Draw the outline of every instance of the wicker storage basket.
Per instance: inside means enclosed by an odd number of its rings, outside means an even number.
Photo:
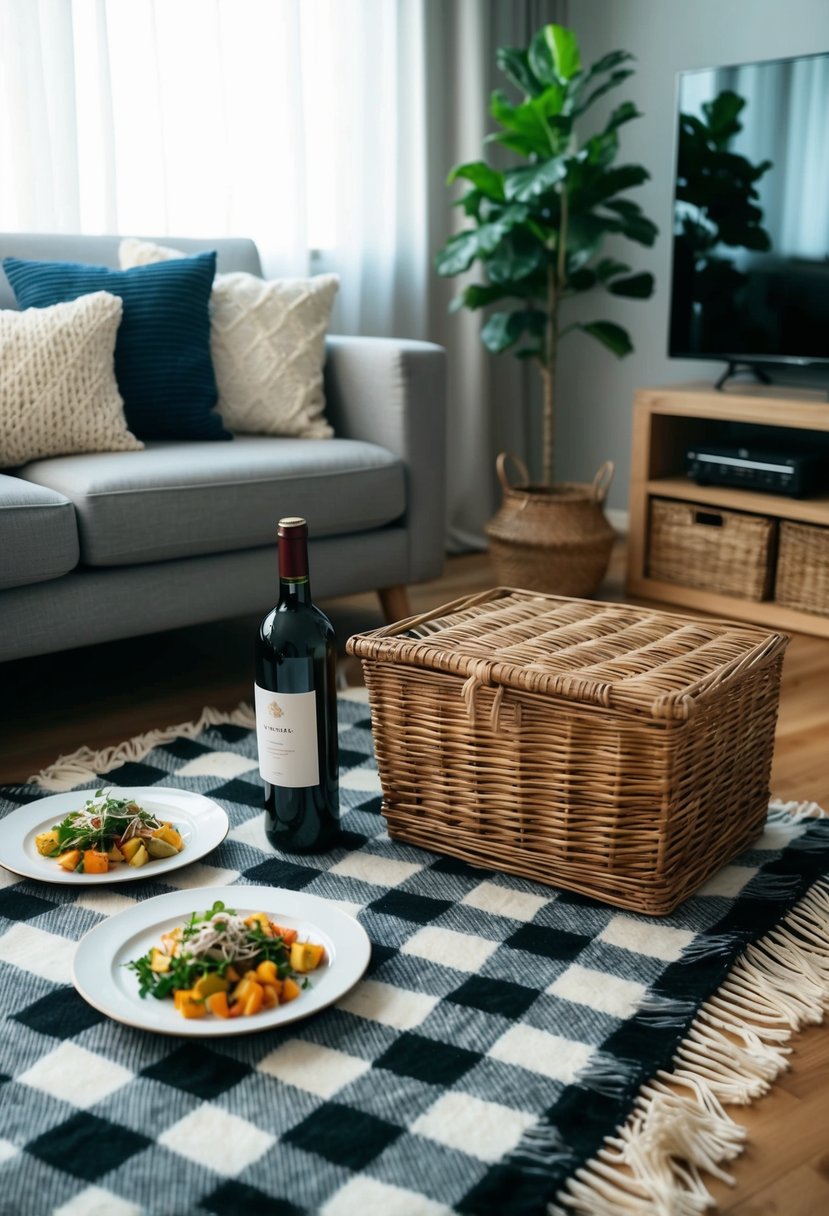
[[[532,485],[526,468],[519,458],[509,453],[502,453],[497,457],[496,468],[502,489],[502,505],[485,527],[489,542],[489,549],[498,582],[559,595],[587,597],[595,593],[606,573],[616,535],[603,511],[603,503],[613,475],[614,465],[608,461],[598,471],[592,484],[562,483],[552,487]],[[515,486],[510,483],[507,468],[508,460],[516,466],[520,480]]]
[[[771,585],[774,521],[768,518],[685,502],[655,498],[651,500],[648,551],[648,577],[668,582],[705,589],[760,602],[769,596]]]
[[[775,590],[775,598],[780,604],[814,614],[829,615],[829,528],[785,521],[781,521]]]
[[[349,638],[347,650],[361,657],[370,700],[376,751],[389,833],[394,837],[489,869],[505,871],[566,888],[641,913],[665,915],[759,834],[767,814],[770,770],[785,636],[720,621],[694,619],[633,607],[499,588],[384,628]]]

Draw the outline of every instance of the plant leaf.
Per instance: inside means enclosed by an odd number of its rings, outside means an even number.
[[[617,324],[606,321],[599,321],[587,324],[577,324],[573,327],[580,329],[594,337],[620,358],[633,351],[633,346],[626,330]]]
[[[516,230],[507,235],[497,248],[493,256],[485,262],[484,267],[488,278],[495,284],[506,284],[524,279],[537,269],[542,259],[542,249],[534,239],[525,234],[523,238],[520,230]]]
[[[539,154],[537,148],[537,141],[513,132],[506,131],[489,133],[485,138],[485,143],[497,142],[504,147],[526,158],[530,158]]]
[[[609,257],[601,259],[595,268],[596,274],[599,281],[604,283],[610,278],[619,274],[629,273],[631,269],[628,265]]]
[[[615,279],[607,284],[608,291],[615,295],[631,298],[643,299],[651,297],[654,287],[654,280],[653,275],[647,272],[641,272],[628,277]]]
[[[584,149],[588,166],[605,168],[613,161],[618,151],[618,137],[613,129],[609,129],[598,135],[593,136],[585,142]]]
[[[503,174],[495,170],[481,160],[455,166],[450,172],[447,179],[447,184],[451,184],[460,178],[470,181],[482,194],[494,200],[502,201],[505,197],[504,193]]]
[[[543,111],[539,111],[533,100],[524,102],[517,106],[513,105],[500,90],[496,90],[491,94],[490,107],[491,115],[506,131],[509,136],[520,138],[523,147],[519,149],[524,155],[548,156],[550,152],[550,141],[549,130]],[[496,133],[495,138],[502,138],[501,133]]]
[[[465,215],[471,218],[479,219],[480,215],[481,205],[485,197],[480,190],[474,189],[469,191],[460,198],[452,203],[451,206],[462,208]]]
[[[609,232],[618,229],[618,221],[607,220],[602,217],[588,214],[571,216],[567,233],[567,246],[568,272],[572,274],[583,266],[597,251],[605,235]]]
[[[474,310],[490,305],[513,294],[508,286],[477,284],[471,284],[466,286],[460,294],[453,299],[449,306],[450,312],[454,313],[465,307]]]
[[[588,83],[597,76],[616,68],[623,63],[630,62],[634,57],[630,52],[619,50],[606,53],[590,67],[584,78],[584,84]]]
[[[504,174],[504,187],[507,198],[518,202],[531,202],[547,192],[565,177],[568,167],[568,159],[564,157],[554,157],[528,167],[509,170]]]
[[[626,164],[609,170],[603,173],[592,186],[593,197],[601,200],[605,200],[618,193],[642,184],[650,178],[649,172],[642,165]]]
[[[581,59],[576,35],[572,30],[563,26],[551,23],[546,25],[534,36],[529,49],[529,64],[536,77],[544,84],[570,81],[581,69]]]
[[[611,200],[604,203],[606,207],[615,211],[620,215],[620,219],[614,228],[628,238],[648,247],[653,245],[658,234],[658,228],[655,223],[643,215],[639,211],[621,210],[617,204],[617,200]]]
[[[468,269],[476,258],[491,255],[506,235],[527,217],[528,212],[526,206],[514,204],[503,209],[494,220],[480,224],[477,228],[466,230],[451,237],[435,256],[435,269],[439,275],[446,277],[461,273]]]
[[[469,230],[450,237],[435,258],[435,269],[440,276],[451,276],[467,271],[479,253],[478,235],[477,231]]]
[[[481,337],[487,349],[494,353],[501,353],[516,343],[526,331],[537,335],[543,332],[543,328],[546,321],[546,314],[538,309],[518,309],[511,312],[497,312],[491,316],[481,331]]]
[[[572,291],[577,292],[586,291],[595,286],[598,277],[594,269],[587,267],[582,267],[569,274],[567,281],[568,286]]]
[[[613,72],[607,80],[593,90],[587,97],[585,101],[578,104],[574,111],[577,116],[583,114],[596,100],[634,74],[632,69],[620,69]]]
[[[624,198],[619,198],[604,201],[603,205],[623,216],[637,216],[641,215],[642,211],[641,207],[636,201]]]
[[[633,102],[628,101],[620,104],[612,113],[605,127],[605,133],[616,130],[625,123],[634,119],[642,116]]]
[[[528,54],[526,50],[519,48],[504,47],[496,49],[496,62],[498,66],[518,88],[531,97],[536,96],[543,91],[544,86],[537,78],[530,67]]]

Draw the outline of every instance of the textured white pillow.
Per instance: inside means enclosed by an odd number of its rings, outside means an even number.
[[[122,399],[114,374],[114,347],[123,309],[120,297],[101,291],[47,307],[0,311],[0,467],[15,467],[37,458],[81,452],[139,450],[145,447],[126,426]]]
[[[218,410],[226,426],[233,432],[302,437],[329,438],[334,432],[324,417],[323,367],[325,352],[325,338],[339,281],[337,275],[323,275],[305,279],[264,280],[247,272],[217,273],[211,299],[211,352],[219,393]],[[187,256],[178,250],[128,237],[120,243],[120,262],[122,269]]]

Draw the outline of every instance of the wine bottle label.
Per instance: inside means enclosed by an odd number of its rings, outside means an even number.
[[[315,695],[314,691],[298,693],[276,693],[255,684],[255,710],[260,774],[264,780],[273,785],[290,788],[299,788],[318,785],[320,779],[318,754]]]

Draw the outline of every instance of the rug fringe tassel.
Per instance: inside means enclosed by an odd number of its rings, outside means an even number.
[[[83,747],[68,755],[62,756],[55,762],[28,779],[28,784],[34,784],[55,792],[63,792],[78,786],[94,782],[100,773],[126,762],[139,762],[155,747],[171,741],[177,737],[195,738],[207,727],[229,723],[252,730],[255,726],[255,715],[250,705],[241,702],[234,711],[224,712],[206,706],[197,720],[145,733],[127,741],[98,751]]]
[[[607,1140],[599,1153],[570,1179],[548,1211],[552,1216],[698,1216],[715,1206],[703,1179],[704,1172],[732,1185],[734,1180],[723,1166],[742,1153],[747,1133],[728,1116],[722,1104],[745,1105],[767,1092],[778,1075],[789,1067],[790,1041],[796,1031],[821,1021],[829,1005],[829,880],[822,879],[777,927],[743,954],[717,993],[702,1008],[676,1056],[672,1072],[660,1072],[655,1080],[640,1091],[633,1114],[617,1135]]]

